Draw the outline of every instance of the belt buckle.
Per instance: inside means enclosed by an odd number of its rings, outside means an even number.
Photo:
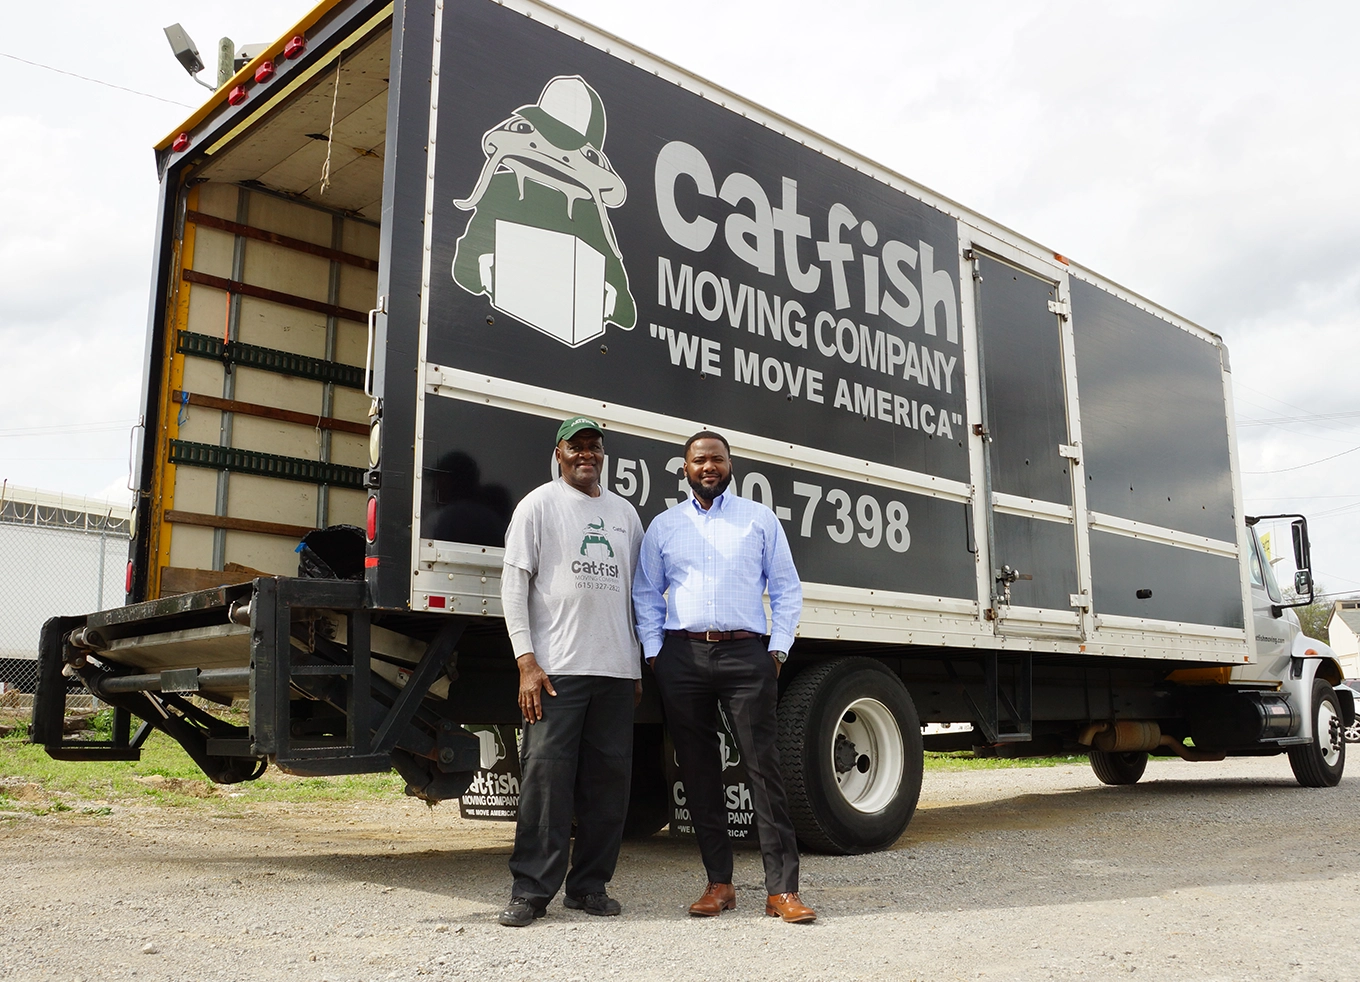
[[[712,643],[719,642],[723,640],[722,636],[723,632],[718,630],[707,630],[705,633],[705,642]]]

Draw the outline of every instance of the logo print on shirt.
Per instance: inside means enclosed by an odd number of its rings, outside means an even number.
[[[605,533],[605,522],[601,517],[597,523],[587,523],[580,548],[580,555],[585,556],[590,555],[587,548],[593,545],[603,545],[608,552],[608,558],[614,558],[615,554],[611,544]]]

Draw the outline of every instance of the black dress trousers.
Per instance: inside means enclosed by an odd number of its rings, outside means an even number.
[[[552,675],[551,680],[557,696],[543,695],[543,719],[524,726],[521,748],[521,784],[515,843],[509,866],[514,878],[512,896],[525,898],[538,907],[545,907],[566,879],[566,894],[575,898],[604,891],[615,870],[627,813],[631,778],[634,707],[634,680],[608,677]],[[574,850],[571,846],[573,815],[577,823]]]
[[[762,638],[709,643],[668,635],[652,667],[656,677],[707,876],[711,882],[732,883],[734,853],[727,832],[727,816],[718,733],[718,707],[721,702],[747,768],[769,895],[798,891],[799,862],[796,841],[779,767],[777,716],[777,678],[774,662]]]

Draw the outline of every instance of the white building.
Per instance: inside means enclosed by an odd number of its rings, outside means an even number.
[[[125,599],[125,573],[132,522],[132,510],[124,503],[0,484],[0,684],[31,692],[40,631],[44,620],[55,615],[81,614],[122,605]]]
[[[1330,645],[1338,656],[1344,674],[1347,679],[1360,678],[1360,600],[1335,600],[1334,610],[1328,625]]]

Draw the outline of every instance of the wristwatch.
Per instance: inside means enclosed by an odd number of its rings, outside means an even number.
[[[782,665],[787,661],[788,653],[784,651],[771,650],[769,653],[776,661]]]

